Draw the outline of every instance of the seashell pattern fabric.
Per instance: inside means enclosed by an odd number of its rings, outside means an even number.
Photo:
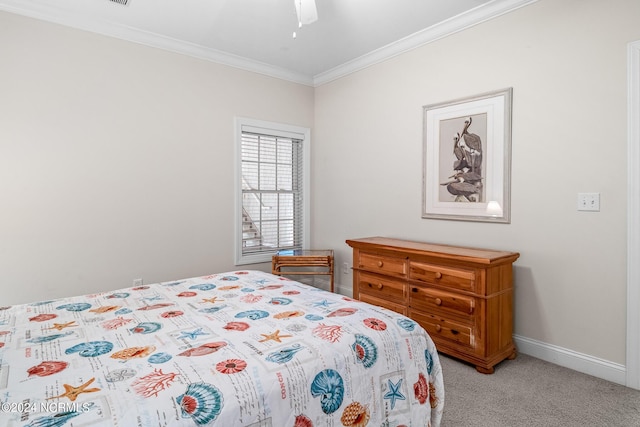
[[[434,343],[420,325],[398,313],[260,271],[243,270],[123,289],[110,289],[102,293],[2,307],[0,315],[0,426],[31,427],[75,426],[102,427],[138,425],[175,427],[190,426],[306,426],[418,426],[439,427],[445,402],[442,369]]]

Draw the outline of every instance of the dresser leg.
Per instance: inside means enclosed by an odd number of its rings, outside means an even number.
[[[512,360],[514,360],[517,356],[517,350],[514,349],[512,353],[507,357],[507,359]]]
[[[484,374],[493,374],[494,372],[494,367],[491,367],[487,368],[479,366],[475,366],[477,372]]]

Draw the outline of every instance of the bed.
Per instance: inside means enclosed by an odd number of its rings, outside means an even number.
[[[441,367],[433,341],[417,323],[394,312],[260,271],[236,271],[87,295],[0,308],[0,425],[37,427],[66,426],[271,426],[275,427],[348,426],[438,426],[443,413],[444,393]]]

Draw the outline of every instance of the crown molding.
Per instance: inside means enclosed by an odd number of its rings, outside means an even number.
[[[538,1],[539,0],[494,0],[418,32],[362,56],[332,69],[314,76],[313,82],[316,87],[381,62],[429,43],[487,21]]]
[[[296,73],[286,69],[213,49],[110,22],[105,22],[76,15],[64,14],[52,6],[30,2],[28,8],[24,7],[24,0],[0,0],[0,10],[74,28],[174,52],[236,68],[300,84],[316,87],[353,73],[411,50],[538,1],[539,0],[495,0],[406,37],[325,72],[312,76]]]
[[[120,39],[189,56],[256,73],[309,86],[313,85],[312,77],[246,58],[153,33],[144,31],[112,22],[106,22],[77,15],[63,14],[58,10],[45,4],[29,3],[29,8],[22,7],[19,1],[7,0],[0,0],[0,10],[77,29]]]

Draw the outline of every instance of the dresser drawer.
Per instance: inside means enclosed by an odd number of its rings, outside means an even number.
[[[450,292],[443,291],[436,289],[413,285],[410,288],[409,296],[410,306],[418,310],[422,310],[431,313],[449,313],[455,315],[467,317],[474,313],[475,305],[475,298]]]
[[[442,318],[441,316],[431,315],[410,309],[409,312],[409,317],[418,322],[429,334],[434,340],[437,346],[439,340],[444,340],[466,347],[474,349],[476,345],[474,331],[474,327],[448,319]]]
[[[476,279],[474,270],[461,269],[431,264],[415,262],[410,262],[409,269],[409,277],[410,279],[467,291],[475,291],[476,285]]]
[[[365,269],[369,271],[398,276],[407,276],[407,261],[403,258],[390,257],[367,253],[360,253],[358,261],[358,268]]]
[[[358,272],[358,294],[367,294],[381,299],[394,300],[402,303],[405,301],[406,293],[406,284],[401,281],[394,280],[390,278],[379,276],[362,272]]]
[[[407,307],[401,304],[395,303],[385,299],[377,298],[368,294],[363,293],[358,296],[360,301],[386,308],[395,312],[402,314],[406,316],[407,314]]]

